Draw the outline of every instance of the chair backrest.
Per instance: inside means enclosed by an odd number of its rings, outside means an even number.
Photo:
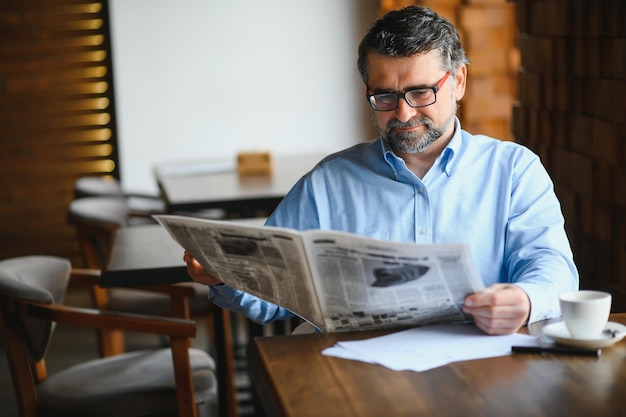
[[[125,201],[128,206],[130,211],[130,215],[128,220],[129,224],[152,224],[156,222],[150,217],[155,214],[162,214],[166,212],[166,204],[160,196],[148,193],[126,192],[122,186],[120,181],[110,176],[89,176],[80,178],[75,182],[74,189],[74,198],[79,199],[87,197],[103,197],[120,199]]]
[[[24,256],[0,261],[0,333],[11,372],[20,415],[28,416],[36,415],[37,401],[38,396],[36,385],[47,378],[44,359],[56,324],[50,320],[27,317],[19,310],[17,304],[23,300],[47,304],[55,304],[64,300],[70,275],[71,266],[68,260],[49,256]]]
[[[86,268],[102,269],[107,265],[111,251],[111,247],[115,233],[119,228],[127,225],[129,217],[130,209],[125,200],[113,197],[88,197],[73,200],[70,204],[68,210],[68,223],[74,225]]]
[[[54,328],[54,323],[49,320],[26,318],[9,310],[11,299],[17,299],[49,304],[63,303],[66,293],[71,270],[71,263],[66,259],[48,256],[25,256],[0,261],[0,298],[3,309],[3,317],[12,316],[15,324],[20,327],[25,339],[25,345],[32,362],[37,362],[45,356]]]

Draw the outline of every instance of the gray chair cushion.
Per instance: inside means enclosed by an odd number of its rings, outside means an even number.
[[[40,409],[47,412],[40,417],[80,416],[85,417],[133,417],[146,415],[174,413],[177,408],[177,401],[171,354],[170,349],[159,349],[133,352],[83,363],[54,374],[38,386]],[[206,352],[196,349],[190,349],[190,357],[191,367],[194,374],[193,381],[195,389],[196,403],[201,404],[215,399],[217,392],[214,361]],[[154,390],[163,393],[155,399]]]
[[[126,225],[130,210],[125,200],[111,197],[84,197],[86,198],[75,199],[69,204],[68,215],[70,223],[87,223],[102,226],[109,228],[118,228]]]
[[[67,285],[69,281],[71,267],[70,262],[66,259],[49,256],[23,256],[0,261],[0,295],[3,295],[46,304],[57,303],[62,304],[65,298]],[[35,362],[45,356],[54,327],[54,323],[50,321],[27,318],[22,318],[27,335],[29,354]]]

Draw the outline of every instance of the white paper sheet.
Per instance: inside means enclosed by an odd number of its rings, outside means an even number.
[[[537,338],[533,336],[518,334],[499,336],[487,335],[473,325],[460,324],[458,325],[441,325],[420,327],[394,333],[384,336],[357,341],[339,342],[335,345],[326,349],[322,353],[326,355],[379,364],[393,370],[401,370],[424,371],[458,361],[493,357],[511,354],[511,345],[540,346]]]

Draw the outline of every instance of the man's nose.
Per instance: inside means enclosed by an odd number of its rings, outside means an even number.
[[[409,105],[404,98],[400,98],[398,102],[398,106],[396,110],[396,117],[399,121],[404,122],[408,121],[414,117],[417,109],[414,108]]]

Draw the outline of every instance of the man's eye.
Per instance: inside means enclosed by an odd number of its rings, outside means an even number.
[[[432,90],[428,89],[421,89],[417,90],[412,90],[408,92],[408,95],[411,97],[417,98],[425,96],[432,92]]]
[[[379,102],[393,102],[395,99],[395,95],[391,94],[382,94],[376,96],[376,101]]]

